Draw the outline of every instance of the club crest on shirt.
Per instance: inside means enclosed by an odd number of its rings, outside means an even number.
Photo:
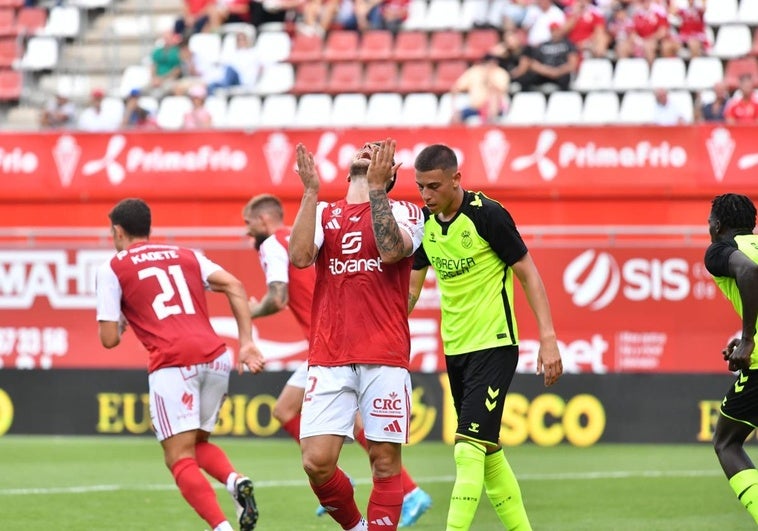
[[[466,249],[470,249],[473,245],[473,241],[470,234],[470,231],[466,230],[462,232],[461,239],[461,246]]]

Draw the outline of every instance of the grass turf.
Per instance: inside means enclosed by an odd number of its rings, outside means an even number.
[[[588,448],[561,446],[546,448],[526,445],[506,449],[506,454],[519,480],[533,528],[546,531],[649,531],[748,530],[756,526],[732,492],[709,445],[599,445]],[[10,530],[189,530],[205,530],[207,526],[182,499],[162,461],[160,445],[150,437],[30,437],[8,436],[0,438],[0,528]],[[340,528],[327,516],[315,517],[316,500],[301,470],[298,447],[290,440],[214,439],[226,451],[237,468],[253,478],[261,514],[258,531],[335,530]],[[443,531],[454,474],[452,448],[441,443],[424,443],[403,449],[406,466],[421,487],[431,494],[435,504],[412,529]],[[355,479],[358,507],[365,508],[370,488],[370,474],[366,455],[357,444],[345,446],[340,465]],[[503,529],[484,494],[471,530],[482,531]],[[221,505],[233,519],[231,497],[214,481]]]

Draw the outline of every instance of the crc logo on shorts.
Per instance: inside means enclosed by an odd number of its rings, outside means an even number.
[[[389,432],[398,433],[403,431],[400,421],[398,419],[402,420],[405,414],[405,401],[394,392],[385,397],[377,397],[373,399],[372,404],[371,416],[386,419],[388,423],[384,430]]]
[[[609,305],[620,292],[628,300],[633,301],[654,300],[681,301],[691,293],[692,283],[689,276],[690,268],[688,262],[682,258],[645,258],[639,257],[629,258],[620,266],[610,253],[591,249],[585,251],[571,261],[564,271],[563,278],[564,288],[576,306],[587,307],[591,310],[599,310]]]
[[[343,235],[341,244],[342,254],[355,254],[359,252],[362,246],[362,236],[360,231],[355,232],[348,232]]]

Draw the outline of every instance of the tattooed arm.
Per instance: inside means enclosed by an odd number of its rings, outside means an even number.
[[[267,285],[267,292],[260,302],[252,296],[249,300],[249,305],[251,318],[261,317],[277,313],[285,308],[288,303],[288,284],[280,281],[274,281]]]
[[[393,214],[386,191],[388,184],[399,165],[394,165],[393,160],[395,149],[395,140],[388,139],[378,148],[373,151],[371,162],[368,169],[367,178],[369,185],[369,196],[375,240],[383,262],[390,263],[395,263],[408,256],[413,252],[413,245],[411,237],[406,231],[401,230]]]

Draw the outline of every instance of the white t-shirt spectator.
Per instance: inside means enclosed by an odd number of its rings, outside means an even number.
[[[537,46],[551,39],[550,25],[553,23],[559,23],[562,27],[565,23],[565,15],[563,11],[553,4],[544,12],[538,5],[533,5],[528,8],[522,24],[523,28],[528,28],[527,40],[527,44],[531,46]]]
[[[670,99],[664,104],[656,103],[653,110],[653,122],[655,125],[666,126],[671,126],[684,123],[684,116],[677,106],[672,103]]]
[[[78,120],[78,128],[83,131],[95,132],[108,131],[112,131],[117,129],[119,124],[115,121],[113,116],[103,110],[102,105],[99,110],[92,106],[89,106],[82,111]]]

